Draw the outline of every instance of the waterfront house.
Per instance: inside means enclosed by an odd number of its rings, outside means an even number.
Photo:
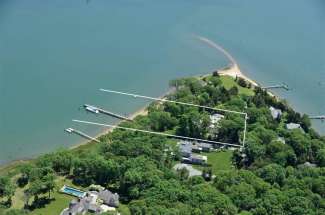
[[[100,191],[91,191],[87,192],[86,196],[81,198],[72,200],[70,203],[68,208],[64,209],[61,213],[61,215],[83,215],[87,213],[88,212],[95,214],[100,214],[109,211],[113,211],[117,210],[115,208],[119,206],[119,196],[117,193],[113,193],[108,190],[104,190],[100,189]]]
[[[269,108],[273,119],[279,119],[282,115],[282,111],[279,109],[277,109],[271,106],[270,108]]]
[[[214,148],[212,144],[201,142],[195,142],[195,143],[188,141],[181,141],[179,142],[178,143],[179,149],[181,153],[181,156],[189,158],[193,152],[194,153],[209,152]]]
[[[287,125],[286,123],[286,127],[288,130],[297,129],[302,129],[300,124],[294,123],[288,123]]]
[[[61,213],[61,215],[74,215],[85,214],[88,212],[90,212],[98,214],[102,213],[100,206],[97,205],[97,196],[93,194],[87,194],[87,196],[83,198],[79,199],[73,199],[70,203],[68,208],[64,209]]]

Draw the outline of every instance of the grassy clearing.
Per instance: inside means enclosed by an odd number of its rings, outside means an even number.
[[[66,179],[62,177],[59,177],[56,182],[57,186],[53,193],[52,192],[51,196],[53,200],[50,203],[45,205],[43,208],[39,208],[35,209],[30,212],[31,215],[55,215],[60,214],[63,209],[68,207],[69,202],[75,197],[60,193],[59,191],[63,185],[68,185],[76,188],[83,189],[80,187],[76,187],[74,184],[73,186],[71,180]],[[44,195],[47,196],[47,195],[48,194]]]
[[[63,177],[58,177],[56,181],[57,186],[55,190],[51,193],[51,200],[41,208],[37,208],[33,210],[31,210],[29,214],[34,215],[56,215],[60,214],[63,209],[67,207],[69,203],[74,197],[60,193],[59,191],[62,186],[66,184],[67,185],[82,189],[81,187],[76,187],[74,184],[73,186],[71,180],[69,180]],[[27,186],[24,188],[17,188],[15,194],[12,199],[13,203],[11,208],[9,209],[22,209],[24,206],[24,190],[28,188]],[[40,195],[39,198],[43,198],[41,197],[47,198],[49,194],[43,194],[45,195]],[[7,209],[0,209],[0,214],[4,214],[6,210]],[[33,202],[33,198],[31,198],[29,203]]]
[[[229,150],[227,151],[222,151],[206,153],[202,153],[199,155],[203,155],[207,156],[208,160],[208,164],[211,164],[211,166],[213,174],[215,174],[219,171],[224,170],[229,170],[233,168],[234,168],[232,164],[232,156],[233,152]],[[202,171],[204,168],[203,166],[197,165],[193,165],[193,167],[197,169]]]
[[[128,207],[126,207],[128,206],[120,203],[119,207],[118,208],[118,212],[122,213],[120,214],[123,215],[130,215],[131,213]]]
[[[232,156],[233,152],[228,150],[229,151],[221,151],[217,152],[205,153],[202,155],[206,155],[208,158],[208,164],[211,164],[213,173],[216,173],[217,171],[224,170],[229,170],[233,168],[232,163]]]
[[[238,85],[232,77],[228,76],[221,76],[220,79],[221,80],[224,87],[228,90],[234,86],[238,87],[239,93],[240,94],[246,95],[248,96],[252,96],[254,95],[254,91],[251,89],[245,88]]]

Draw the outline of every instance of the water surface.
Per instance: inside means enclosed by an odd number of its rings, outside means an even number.
[[[80,106],[85,103],[97,105],[118,113],[130,113],[143,106],[144,102],[124,97],[115,96],[102,93],[97,89],[106,88],[134,92],[151,96],[158,96],[166,90],[170,79],[180,77],[207,73],[217,68],[227,65],[226,58],[203,43],[194,38],[193,34],[201,35],[223,45],[235,57],[246,74],[264,85],[286,82],[294,90],[287,92],[275,92],[287,99],[299,111],[310,114],[325,114],[325,52],[324,30],[325,14],[325,2],[321,0],[276,0],[272,1],[260,0],[241,1],[231,0],[176,0],[122,0],[116,1],[92,0],[88,3],[84,0],[28,0],[1,0],[0,7],[0,164],[13,160],[30,157],[62,147],[68,147],[83,141],[79,137],[62,132],[66,127],[74,127],[94,135],[102,129],[80,125],[70,122],[74,118],[113,123],[113,119],[103,116],[97,117],[79,110]],[[325,133],[325,125],[316,122],[315,127],[321,132]]]

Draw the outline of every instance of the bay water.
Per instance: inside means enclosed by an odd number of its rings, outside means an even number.
[[[146,101],[99,92],[99,88],[104,88],[132,92],[152,96],[159,96],[167,90],[169,80],[182,77],[209,73],[228,64],[227,59],[220,53],[198,40],[194,35],[203,36],[221,45],[234,56],[245,74],[265,86],[286,82],[293,90],[286,92],[278,90],[274,92],[287,99],[292,106],[301,112],[313,115],[325,114],[325,2],[321,0],[249,0],[245,1],[231,0],[87,0],[0,0],[0,165],[18,159],[30,158],[63,147],[70,147],[84,141],[81,137],[64,133],[65,128],[72,127],[94,135],[100,133],[103,128],[82,125],[71,122],[74,118],[114,124],[117,121],[107,116],[97,116],[85,113],[80,107],[85,103],[99,106],[111,111],[123,114],[130,114],[145,105]],[[325,135],[325,124],[313,120],[314,127]]]

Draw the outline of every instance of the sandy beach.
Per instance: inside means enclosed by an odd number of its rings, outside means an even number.
[[[218,74],[222,76],[229,76],[235,79],[237,77],[239,77],[252,84],[253,87],[260,87],[262,86],[255,81],[242,73],[237,63],[234,64],[229,66],[218,70]],[[281,99],[273,93],[269,91],[266,92],[271,96],[274,97],[279,100]]]
[[[233,64],[220,70],[218,70],[218,74],[221,75],[225,75],[230,76],[234,78],[238,77],[242,78],[253,85],[254,86],[259,86],[259,84],[242,73],[238,65],[239,64],[235,64],[237,63]]]

